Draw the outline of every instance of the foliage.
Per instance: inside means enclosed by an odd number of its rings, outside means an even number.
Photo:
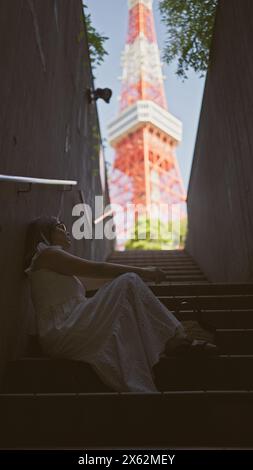
[[[103,62],[105,57],[108,53],[104,47],[104,44],[108,37],[104,36],[98,32],[92,24],[91,15],[84,10],[88,7],[83,3],[85,23],[86,23],[86,28],[87,32],[89,49],[92,68],[94,69],[98,66]]]
[[[213,31],[216,9],[218,0],[160,0],[159,7],[162,17],[162,22],[166,25],[168,34],[165,44],[164,54],[163,58],[165,62],[170,63],[177,58],[177,74],[183,78],[187,78],[187,73],[190,67],[202,76],[204,72],[208,69],[209,61],[209,54]]]
[[[177,233],[172,234],[172,230],[173,228],[171,220],[167,224],[158,219],[154,219],[150,220],[149,218],[139,217],[137,222],[135,224],[133,236],[125,245],[125,249],[132,250],[130,249],[143,250],[149,250],[174,249],[178,248],[178,238],[180,242],[180,248],[184,246],[186,236],[187,228],[187,220],[185,219],[181,221],[180,228],[180,233],[179,238]],[[153,236],[157,234],[156,238]]]

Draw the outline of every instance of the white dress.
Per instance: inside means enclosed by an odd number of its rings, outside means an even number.
[[[152,368],[158,361],[167,340],[173,337],[185,337],[184,329],[180,323],[155,296],[139,275],[131,272],[120,275],[114,279],[107,282],[90,298],[86,298],[85,288],[81,282],[76,276],[64,275],[45,269],[33,270],[34,261],[41,251],[49,246],[42,242],[37,245],[37,250],[30,265],[26,270],[31,282],[32,301],[36,312],[38,332],[43,350],[49,355],[85,361],[91,365],[104,383],[116,391],[149,392],[157,391],[154,381]]]

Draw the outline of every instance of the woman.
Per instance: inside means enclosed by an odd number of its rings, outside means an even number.
[[[67,252],[71,244],[70,236],[64,224],[55,217],[41,217],[32,222],[28,229],[26,248],[26,272],[30,277],[32,299],[35,309],[40,340],[44,352],[49,355],[81,360],[90,363],[99,376],[110,388],[116,391],[151,392],[157,391],[154,381],[153,367],[159,360],[161,353],[171,351],[181,347],[194,348],[189,342],[181,324],[153,294],[143,280],[151,280],[161,281],[165,279],[165,272],[156,268],[141,268],[104,262],[90,261],[71,254]],[[86,298],[85,289],[78,276],[110,279],[90,298]]]

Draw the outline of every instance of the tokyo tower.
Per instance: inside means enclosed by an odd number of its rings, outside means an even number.
[[[122,60],[123,69],[119,111],[118,116],[108,125],[108,139],[111,145],[115,150],[115,157],[109,182],[111,204],[120,204],[124,212],[115,216],[118,240],[123,240],[126,235],[125,211],[128,204],[141,205],[145,208],[155,204],[167,204],[170,208],[175,205],[185,206],[186,196],[176,157],[175,150],[182,137],[182,123],[174,116],[168,112],[164,88],[164,80],[155,30],[152,6],[153,0],[128,0],[129,13],[127,38]]]

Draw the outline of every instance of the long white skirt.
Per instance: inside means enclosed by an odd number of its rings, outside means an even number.
[[[180,323],[155,296],[139,275],[132,273],[127,273],[119,276],[101,287],[93,297],[63,307],[55,308],[53,313],[55,329],[44,340],[44,346],[51,354],[83,361],[90,363],[104,383],[116,391],[149,392],[157,391],[154,381],[152,368],[158,361],[167,341],[174,337],[185,337],[184,329]]]

